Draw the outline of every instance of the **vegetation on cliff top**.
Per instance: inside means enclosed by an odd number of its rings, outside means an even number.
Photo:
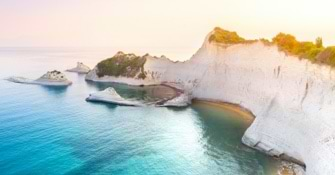
[[[144,71],[144,65],[146,61],[146,59],[144,56],[142,57],[137,56],[133,54],[125,54],[119,51],[116,55],[111,58],[109,58],[98,63],[97,68],[97,73],[98,77],[108,76],[112,76],[119,77],[119,76],[135,78],[144,79],[146,78],[146,75]]]
[[[324,49],[323,45],[322,40],[321,38],[317,38],[315,43],[311,42],[301,42],[297,41],[295,37],[289,34],[280,33],[272,39],[272,42],[278,46],[280,50],[284,51],[290,54],[298,56],[301,58],[306,58],[312,61],[316,61],[316,59],[319,53],[321,53]]]
[[[330,46],[332,47],[328,47],[321,52],[317,57],[318,58],[316,58],[319,63],[327,64],[333,66],[335,66],[335,46]]]
[[[232,44],[236,44],[245,42],[246,40],[238,35],[236,32],[232,32],[222,29],[218,27],[217,26],[214,30],[214,33],[209,37],[209,41],[211,42],[213,41],[217,43]]]
[[[277,34],[272,40],[272,42],[266,39],[260,39],[260,41],[267,45],[276,44],[280,50],[292,55],[302,58],[307,59],[313,62],[321,63],[330,65],[335,67],[335,47],[329,47],[325,48],[323,45],[322,38],[318,37],[315,42],[303,42],[297,41],[293,35],[282,33]],[[237,44],[254,42],[256,40],[246,40],[238,35],[236,32],[232,32],[216,27],[212,34],[209,38],[209,42],[213,42],[225,44]]]

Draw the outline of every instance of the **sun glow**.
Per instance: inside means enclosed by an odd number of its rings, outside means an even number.
[[[325,45],[335,45],[335,23],[331,21],[335,20],[335,13],[333,9],[335,1],[327,0],[284,0],[280,1],[272,0],[254,0],[250,1],[234,0],[201,0],[197,1],[187,0],[109,0],[90,1],[86,0],[53,0],[49,1],[37,0],[1,0],[0,5],[0,19],[2,27],[0,29],[0,46],[10,47],[27,46],[32,47],[36,46],[49,47],[112,47],[120,50],[140,52],[149,52],[155,54],[165,54],[181,52],[191,55],[201,44],[206,34],[215,27],[219,26],[237,32],[246,39],[270,38],[281,32],[290,33],[296,36],[301,41],[308,40],[313,41],[317,37],[322,37]]]

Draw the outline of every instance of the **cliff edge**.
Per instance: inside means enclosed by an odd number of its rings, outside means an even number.
[[[190,93],[193,98],[227,102],[237,104],[249,110],[257,117],[243,137],[242,141],[247,145],[262,151],[270,155],[293,160],[306,166],[306,173],[310,175],[323,175],[334,174],[335,170],[335,91],[335,71],[330,66],[312,63],[309,59],[302,59],[286,52],[282,51],[275,45],[260,41],[246,41],[233,35],[234,43],[217,42],[212,37],[215,31],[213,31],[207,37],[203,45],[191,59],[185,62],[172,62],[165,58],[146,57],[140,73],[146,74],[144,78],[138,78],[123,76],[97,76],[97,67],[87,75],[86,79],[94,81],[111,81],[132,84],[146,84],[169,83],[177,85]]]

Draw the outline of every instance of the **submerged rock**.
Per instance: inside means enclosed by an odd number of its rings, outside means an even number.
[[[30,79],[22,77],[11,77],[6,80],[16,83],[29,84],[33,84],[49,86],[67,86],[72,84],[72,82],[68,80],[64,74],[58,71],[54,70],[55,71],[50,71],[45,74],[39,78],[35,80]]]
[[[77,62],[77,66],[74,68],[66,70],[66,71],[71,72],[81,73],[85,74],[89,72],[91,69],[87,66],[80,62]]]

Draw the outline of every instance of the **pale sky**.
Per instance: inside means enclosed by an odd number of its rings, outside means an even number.
[[[335,45],[335,0],[329,0],[0,0],[0,47],[111,47],[125,51],[140,50],[144,52],[153,52],[167,55],[175,50],[184,50],[189,54],[194,53],[201,45],[206,35],[216,26],[237,32],[246,39],[271,38],[280,32],[290,33],[294,35],[300,40],[313,40],[319,36],[323,38],[325,45]]]

